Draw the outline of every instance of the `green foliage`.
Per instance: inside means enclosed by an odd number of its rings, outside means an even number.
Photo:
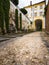
[[[6,27],[7,34],[9,31],[9,14],[10,4],[10,0],[4,0],[6,1],[3,0],[3,4],[4,14],[5,19],[4,17],[5,21]]]
[[[17,6],[19,4],[19,0],[10,0]]]
[[[27,14],[27,10],[24,8],[19,9],[21,10],[21,11],[24,15]]]
[[[4,30],[4,15],[3,4],[3,0],[0,0],[0,25],[2,33],[5,33],[3,32]]]
[[[9,13],[10,5],[10,1],[8,0],[0,0],[0,22],[1,26],[0,24],[1,28],[3,34],[4,28],[4,22],[6,25],[5,24],[6,28],[7,32],[9,32]]]
[[[20,30],[22,30],[22,14],[20,12]]]
[[[3,6],[4,10],[7,10],[7,12],[10,8],[10,0],[3,0]]]
[[[18,29],[18,10],[16,8],[15,13],[15,24],[17,31]]]
[[[44,15],[46,15],[47,10],[48,6],[47,4],[44,9]]]

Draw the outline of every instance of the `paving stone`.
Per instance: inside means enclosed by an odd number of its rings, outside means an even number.
[[[49,65],[49,61],[48,63],[49,58],[46,58],[48,55],[49,57],[47,47],[45,46],[44,41],[43,41],[41,36],[41,32],[34,32],[36,33],[31,33],[23,36],[23,37],[17,39],[15,38],[16,39],[10,42],[9,41],[9,45],[8,43],[4,48],[4,46],[0,48],[0,65],[4,65],[2,64],[7,65],[47,65],[45,64]]]

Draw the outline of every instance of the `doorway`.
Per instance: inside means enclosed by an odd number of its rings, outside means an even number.
[[[35,21],[36,31],[42,31],[42,20],[39,19]]]

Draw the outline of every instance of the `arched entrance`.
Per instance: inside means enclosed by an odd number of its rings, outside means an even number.
[[[36,29],[37,31],[41,31],[42,29],[42,20],[41,19],[37,19],[35,22]]]

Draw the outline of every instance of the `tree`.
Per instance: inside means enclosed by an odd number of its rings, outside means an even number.
[[[14,5],[17,6],[19,2],[19,0],[10,0],[14,3],[12,4],[16,4]]]
[[[0,25],[2,33],[4,34],[4,22],[6,25],[5,24],[6,27],[7,34],[9,31],[9,14],[10,4],[10,0],[0,0]]]
[[[0,25],[2,33],[4,34],[4,15],[3,4],[3,0],[0,0]]]
[[[16,8],[15,13],[15,24],[17,31],[18,29],[18,10]]]
[[[47,10],[48,6],[47,4],[44,9],[44,15],[46,15]]]
[[[22,14],[20,12],[20,30],[22,30]]]
[[[7,33],[9,33],[9,14],[10,4],[10,0],[3,0],[3,4],[4,14],[4,18],[6,29]]]
[[[27,14],[27,10],[24,8],[19,9],[21,10],[21,11],[24,15]]]

